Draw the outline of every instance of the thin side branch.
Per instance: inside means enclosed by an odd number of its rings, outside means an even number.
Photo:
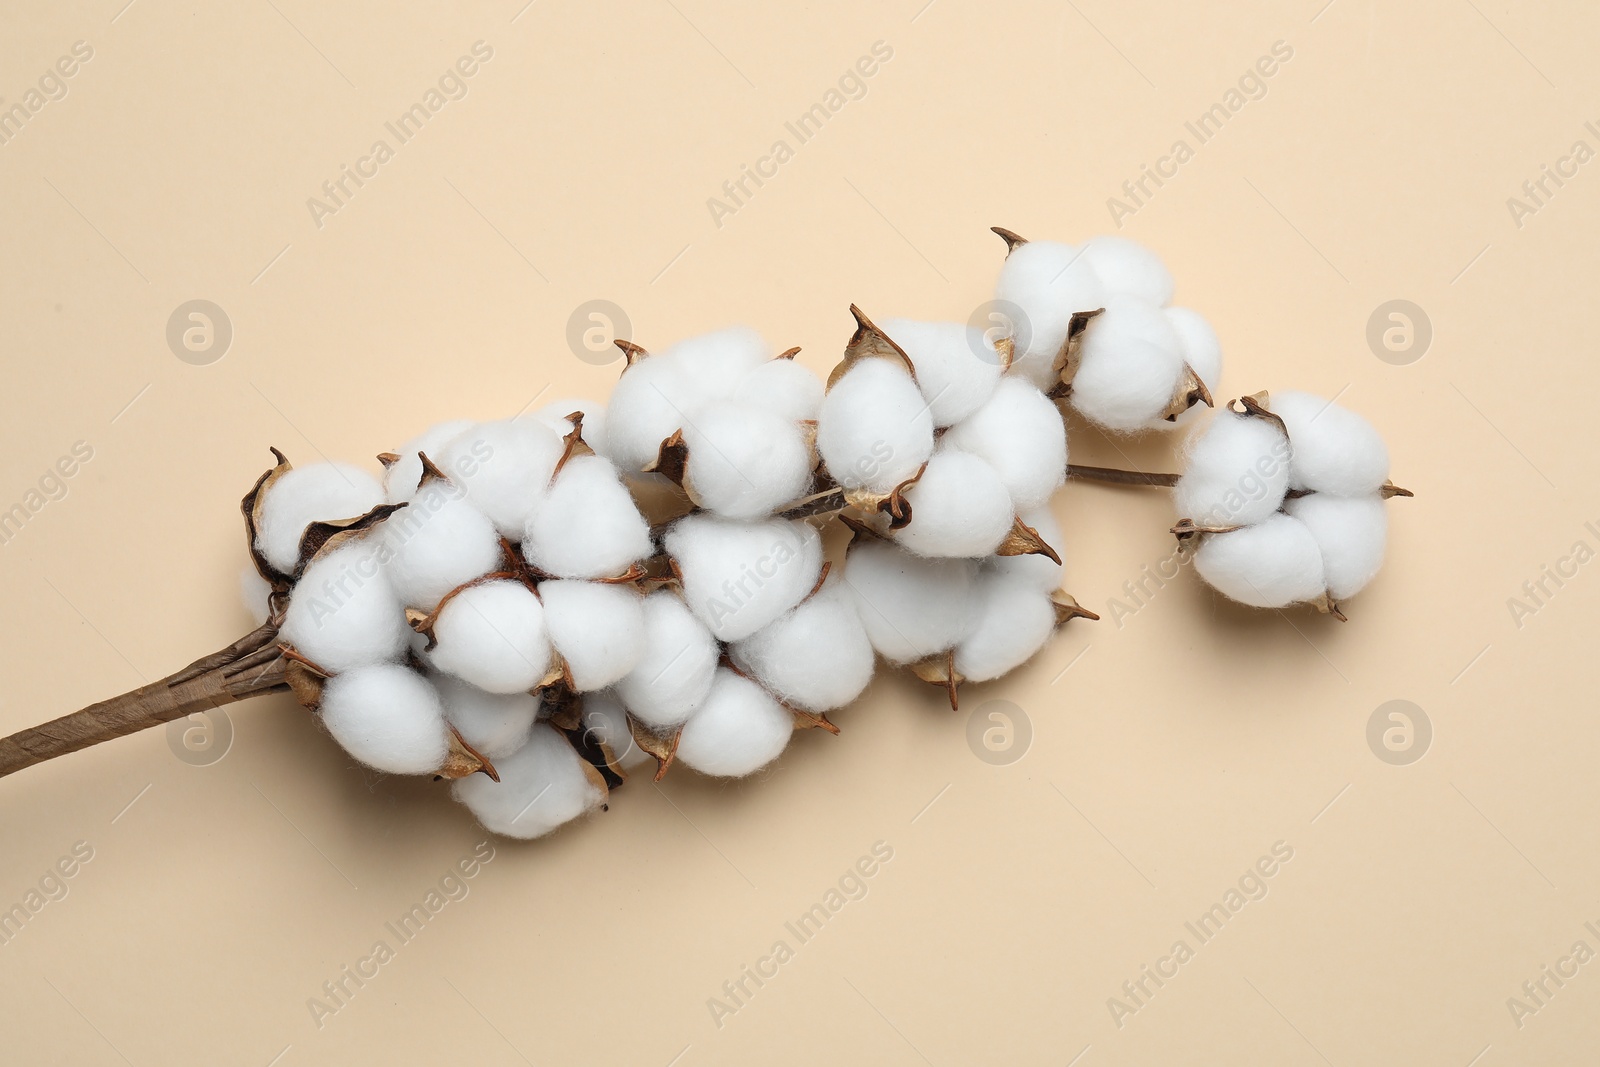
[[[1109,484],[1171,487],[1176,485],[1181,475],[1172,473],[1132,471],[1112,468],[1073,464],[1067,464],[1067,476]]]

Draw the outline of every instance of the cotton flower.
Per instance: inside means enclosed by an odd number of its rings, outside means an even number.
[[[749,636],[731,645],[732,661],[775,696],[792,706],[818,713],[841,707],[858,697],[872,678],[874,663],[873,648],[860,621],[850,591],[838,580],[830,580],[814,595]]]
[[[597,455],[574,457],[564,465],[549,488],[542,505],[534,510],[526,525],[522,547],[528,563],[542,571],[563,578],[596,579],[619,575],[651,552],[648,527],[612,463]]]
[[[974,604],[977,562],[963,559],[923,559],[885,542],[863,539],[850,547],[842,580],[853,596],[859,619],[874,649],[891,663],[908,664],[950,649],[961,638]]]
[[[734,777],[749,775],[776,759],[786,746],[794,729],[793,715],[757,684],[725,669],[719,669],[707,697],[683,727],[676,754],[678,760],[690,768],[711,776]]]
[[[280,639],[326,671],[342,671],[398,659],[404,654],[410,635],[402,605],[380,561],[380,540],[362,539],[336,548],[312,561],[296,585],[280,630]]]
[[[676,522],[666,535],[663,543],[681,575],[684,599],[690,610],[720,641],[736,641],[755,632],[800,602],[816,583],[822,564],[821,542],[816,530],[804,522],[780,519],[743,523],[696,513]]]
[[[267,487],[261,500],[256,545],[271,566],[282,573],[293,573],[300,561],[301,539],[307,526],[314,522],[357,518],[383,502],[383,489],[372,476],[359,468],[343,463],[322,463],[289,469]]]
[[[544,620],[552,643],[564,661],[574,689],[580,693],[604,688],[619,680],[636,666],[644,651],[645,622],[641,598],[631,586],[571,580],[558,580],[541,582],[537,592],[544,607]]]
[[[500,538],[492,521],[466,501],[461,490],[444,477],[428,476],[406,506],[382,523],[387,575],[404,605],[430,612],[448,592],[495,569],[501,558]]]
[[[462,778],[453,783],[452,794],[490,831],[514,838],[530,839],[542,836],[566,823],[605,804],[606,789],[563,736],[548,724],[538,723],[532,727],[527,742],[513,754],[495,763],[501,781],[496,782],[481,774]]]
[[[435,642],[429,658],[433,666],[490,693],[507,694],[532,690],[550,672],[552,651],[544,620],[545,611],[538,597],[517,580],[494,580],[466,586],[446,599],[430,622],[430,632]]]
[[[399,774],[429,774],[441,768],[449,751],[449,738],[439,694],[431,683],[415,671],[391,663],[353,668],[329,679],[321,695],[320,716],[322,723],[349,754],[377,770]]]
[[[536,694],[525,692],[501,694],[487,692],[450,675],[441,674],[431,678],[441,697],[443,713],[448,723],[456,728],[465,742],[489,760],[499,760],[514,753],[525,744],[540,707],[540,699]]]
[[[719,654],[715,638],[672,591],[662,589],[644,598],[642,606],[644,617],[644,640],[638,664],[614,685],[614,691],[630,713],[650,727],[669,728],[682,723],[703,702],[710,688]]]

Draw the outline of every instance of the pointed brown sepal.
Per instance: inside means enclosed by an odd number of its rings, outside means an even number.
[[[1016,343],[1014,338],[1008,335],[999,338],[992,343],[1002,372],[1008,371],[1014,362],[1016,355]]]
[[[947,651],[908,665],[912,672],[921,680],[945,689],[947,693],[952,710],[959,710],[958,686],[964,679],[956,670],[954,664],[954,648]]]
[[[659,734],[630,714],[628,718],[629,727],[635,742],[642,751],[657,760],[658,768],[653,780],[659,783],[674,762],[682,730],[680,725],[666,735]]]
[[[1070,620],[1076,618],[1083,618],[1095,621],[1100,619],[1099,615],[1081,606],[1072,595],[1062,590],[1056,590],[1050,597],[1055,612],[1056,626],[1060,627]]]
[[[802,600],[802,603],[814,597],[820,592],[824,585],[833,565],[832,560],[825,560],[822,564],[816,581],[811,589]]]
[[[392,452],[384,452],[378,454],[376,458],[382,467],[386,470],[390,468],[402,458],[398,453]]]
[[[1342,622],[1348,621],[1339,604],[1329,592],[1324,592],[1311,602],[1320,613],[1327,614]]]
[[[445,761],[435,775],[435,780],[464,778],[481,771],[497,783],[501,780],[491,761],[467,742],[453,724],[446,723],[449,733],[449,747]]]
[[[560,690],[575,695],[570,667],[566,659],[560,653],[552,651],[552,661],[546,673],[537,684],[535,688],[552,691]],[[545,699],[548,707],[551,698],[547,695]]]
[[[689,458],[689,451],[681,428],[660,443],[656,459],[644,468],[644,472],[659,474],[681,487],[685,486],[685,480]]]
[[[830,391],[844,375],[865,359],[884,359],[899,365],[915,381],[915,368],[905,351],[877,327],[861,310],[857,305],[852,304],[849,309],[858,326],[846,346],[843,358],[830,374],[826,384]]]
[[[1256,393],[1242,396],[1236,401],[1229,401],[1227,408],[1236,414],[1244,414],[1255,417],[1265,418],[1273,422],[1287,438],[1288,430],[1282,418],[1270,410],[1270,394],[1264,390]],[[1240,407],[1235,407],[1236,402]]]
[[[558,678],[547,685],[539,687],[540,711],[557,730],[574,730],[583,724],[583,694],[575,692],[565,681]]]
[[[624,784],[626,777],[612,749],[593,732],[581,725],[561,731],[581,760],[597,774],[608,793]]]
[[[286,662],[285,676],[293,696],[300,705],[310,711],[315,712],[319,710],[323,688],[330,673],[288,645],[279,644],[279,652]]]
[[[996,550],[995,554],[1001,556],[1018,556],[1032,554],[1041,554],[1059,566],[1062,562],[1060,556],[1039,534],[1037,530],[1023,522],[1022,518],[1016,517],[1012,528]]]
[[[989,229],[1006,242],[1008,256],[1019,246],[1028,243],[1027,239],[1012,231],[1002,227],[995,226]]]
[[[1090,322],[1105,311],[1104,307],[1096,309],[1076,312],[1071,315],[1066,336],[1052,363],[1052,379],[1055,384],[1048,392],[1049,397],[1060,399],[1070,394],[1071,385],[1082,361],[1082,350],[1085,333]]]
[[[924,462],[913,475],[896,486],[878,505],[878,510],[889,517],[888,527],[892,531],[903,529],[911,523],[913,516],[912,507],[905,498],[904,493],[918,482],[925,472],[928,464]]]
[[[626,570],[614,576],[593,579],[596,583],[618,585],[629,584],[649,577],[649,573],[645,562],[635,562]]]
[[[859,541],[866,540],[884,541],[888,540],[884,535],[865,523],[849,515],[840,514],[839,522],[852,531],[852,536],[846,547],[852,546]]]
[[[625,367],[631,367],[641,360],[649,356],[649,352],[644,348],[630,341],[622,339],[616,339],[612,342],[623,354],[625,358]]]
[[[1383,499],[1387,500],[1396,497],[1412,498],[1416,495],[1411,491],[1396,485],[1391,481],[1386,481],[1380,488],[1380,493]]]
[[[1192,368],[1185,364],[1183,376],[1174,392],[1172,399],[1162,413],[1162,418],[1169,422],[1175,422],[1178,417],[1199,402],[1208,407],[1214,407],[1214,401],[1207,387]]]
[[[408,506],[403,502],[396,504],[382,504],[355,518],[311,523],[305,529],[300,540],[299,559],[294,575],[296,579],[302,576],[307,566],[316,559],[361,536],[396,512]]]
[[[257,547],[257,534],[266,491],[281,477],[293,467],[282,452],[275,448],[269,448],[278,463],[264,472],[241,500],[240,507],[246,529],[247,549],[259,574],[273,589],[270,600],[282,601],[281,607],[286,607],[286,596],[294,581],[294,576],[279,571],[271,565]]]
[[[801,350],[800,346],[794,346],[778,354],[774,359],[785,360],[792,360],[799,354]]]
[[[584,416],[580,410],[566,416],[573,428],[563,437],[564,447],[563,454],[554,466],[550,480],[551,485],[571,459],[577,456],[595,455],[594,449],[583,440],[583,426]]]
[[[421,469],[417,487],[419,489],[438,481],[449,481],[448,477],[423,451],[417,453]]]
[[[1201,534],[1215,534],[1232,532],[1242,528],[1238,525],[1231,525],[1221,526],[1196,524],[1192,519],[1184,518],[1170,528],[1170,532],[1176,537],[1180,545],[1195,541]]]
[[[794,730],[815,729],[822,729],[836,736],[840,733],[839,727],[828,719],[825,714],[816,714],[799,709],[789,708],[794,716]]]

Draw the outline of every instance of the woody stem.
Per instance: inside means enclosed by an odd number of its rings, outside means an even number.
[[[1068,464],[1066,469],[1068,478],[1077,478],[1109,484],[1171,487],[1176,485],[1180,476],[1172,473],[1134,471],[1086,465]]]

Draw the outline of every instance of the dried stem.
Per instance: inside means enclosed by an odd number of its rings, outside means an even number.
[[[269,623],[168,677],[46,723],[0,739],[0,777],[53,758],[185,716],[263,694],[287,690],[286,661],[277,644],[277,627]]]
[[[1180,475],[1171,473],[1133,471],[1111,468],[1073,464],[1067,464],[1067,476],[1109,484],[1171,487],[1177,485]]]

